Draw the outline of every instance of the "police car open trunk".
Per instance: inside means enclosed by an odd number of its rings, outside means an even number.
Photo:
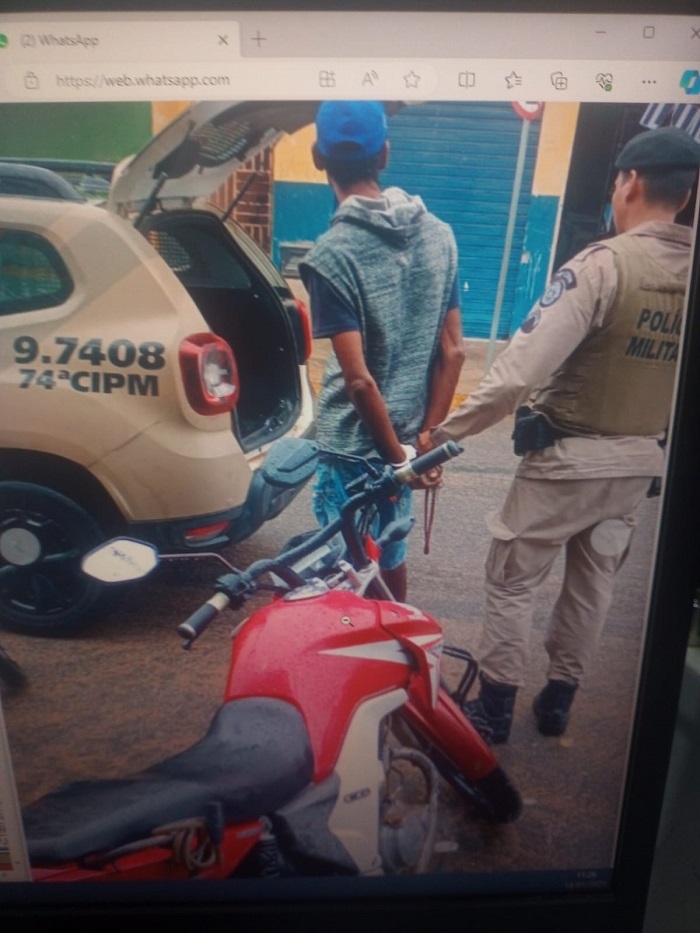
[[[232,414],[234,431],[243,449],[250,450],[264,445],[286,433],[297,419],[301,405],[300,365],[305,359],[300,312],[283,280],[243,231],[221,221],[217,215],[207,210],[175,210],[148,216],[141,230],[175,273],[199,309],[209,328],[228,343],[234,354],[238,371],[239,397]]]
[[[229,176],[255,154],[272,145],[284,134],[295,131],[314,120],[315,102],[288,103],[268,102],[200,102],[187,109],[139,152],[117,167],[106,207],[130,219],[173,270],[202,313],[208,327],[231,346],[238,368],[240,395],[233,416],[233,428],[243,450],[253,450],[286,433],[298,418],[302,397],[300,366],[309,354],[307,320],[275,266],[240,226],[208,201]]]

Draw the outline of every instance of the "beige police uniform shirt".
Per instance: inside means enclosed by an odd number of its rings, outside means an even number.
[[[546,383],[590,331],[603,325],[612,308],[617,286],[617,274],[614,254],[602,244],[596,244],[582,252],[566,264],[472,394],[430,435],[435,443],[474,435],[493,425],[528,401],[532,391]],[[661,475],[665,462],[656,437],[626,436],[567,437],[540,451],[531,451],[522,458],[515,474],[525,477],[544,479],[573,479]],[[692,231],[684,226],[655,221],[642,224],[627,232],[638,238],[643,249],[670,272],[688,275]]]

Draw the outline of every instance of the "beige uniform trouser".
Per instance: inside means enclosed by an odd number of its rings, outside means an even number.
[[[635,521],[634,514],[649,487],[650,477],[559,480],[530,479],[516,475],[498,519],[491,525],[494,536],[486,564],[486,617],[479,655],[482,672],[493,681],[521,686],[527,662],[535,593],[547,576],[561,548],[565,547],[565,567],[563,584],[549,621],[545,644],[549,659],[548,678],[578,683],[596,648],[612,598],[616,575],[627,555]]]

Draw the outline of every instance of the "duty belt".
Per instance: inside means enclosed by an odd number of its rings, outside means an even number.
[[[522,456],[530,451],[543,449],[553,445],[556,440],[572,436],[572,434],[561,430],[552,424],[543,413],[534,411],[528,406],[521,406],[516,410],[514,428],[511,437],[514,443],[514,453],[518,456]]]

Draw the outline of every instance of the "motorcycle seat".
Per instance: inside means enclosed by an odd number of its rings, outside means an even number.
[[[155,827],[179,820],[203,816],[208,803],[220,804],[226,824],[254,819],[285,804],[313,779],[313,756],[306,725],[298,709],[285,701],[263,697],[232,700],[218,710],[205,736],[189,748],[142,771],[121,779],[77,781],[61,786],[23,809],[23,820],[30,861],[34,865],[77,860],[89,854],[108,851],[126,843],[148,837]]]

